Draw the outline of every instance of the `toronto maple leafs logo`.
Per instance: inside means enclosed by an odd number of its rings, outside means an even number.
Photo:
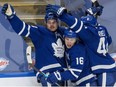
[[[61,40],[62,39],[59,39],[55,42],[57,43],[52,43],[52,46],[54,50],[54,56],[61,58],[64,57],[64,46]]]

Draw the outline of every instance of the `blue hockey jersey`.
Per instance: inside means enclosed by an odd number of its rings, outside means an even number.
[[[66,13],[62,13],[64,14],[60,16],[59,19],[67,24],[71,29],[77,33],[80,38],[84,43],[85,44],[88,51],[89,56],[90,60],[91,68],[94,73],[110,72],[115,71],[116,71],[116,67],[115,62],[111,57],[108,52],[108,45],[110,45],[112,40],[107,31],[106,28],[100,25],[96,27],[85,25],[83,21],[81,21],[74,17]]]
[[[63,28],[59,27],[56,32],[52,32],[45,27],[43,26],[37,25],[39,26],[33,26],[29,25],[24,22],[22,22],[16,15],[11,19],[9,19],[9,21],[13,28],[15,32],[19,35],[27,37],[30,37],[34,45],[35,49],[35,55],[36,53],[35,60],[36,60],[35,67],[39,69],[41,71],[45,73],[48,72],[50,73],[54,71],[62,69],[61,65],[63,66],[62,64],[66,65],[65,64],[63,58],[64,60],[64,48],[62,36],[63,34]]]
[[[67,68],[69,69],[65,71],[60,73],[61,77],[61,80],[70,80],[76,83],[76,85],[81,86],[85,86],[85,84],[93,82],[95,79],[95,75],[93,75],[89,64],[89,59],[84,45],[82,44],[78,43],[76,44],[71,48],[66,50],[67,59],[69,68]]]

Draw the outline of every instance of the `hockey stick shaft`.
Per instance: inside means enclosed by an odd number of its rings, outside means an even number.
[[[29,64],[35,71],[40,73],[46,77],[47,79],[48,76],[44,73],[35,67],[33,64],[29,63]]]
[[[48,76],[44,73],[36,68],[36,67],[31,64],[29,64],[35,71],[40,73],[46,77],[47,79]],[[58,83],[55,83],[55,85],[60,86]]]
[[[26,50],[27,60],[29,65],[37,72],[38,72],[47,78],[48,76],[43,72],[36,68],[32,63],[31,52],[31,48],[32,50],[31,46],[28,46]],[[55,85],[59,86],[58,82],[57,84],[56,82]]]
[[[46,77],[46,75],[41,71],[36,68],[32,63],[31,52],[32,50],[31,46],[28,46],[26,50],[27,59],[28,63],[35,71],[40,73]]]

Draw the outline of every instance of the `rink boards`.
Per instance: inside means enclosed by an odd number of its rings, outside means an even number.
[[[20,86],[21,87],[29,87],[27,86],[32,87],[39,87],[40,86],[39,82],[38,84],[35,76],[33,72],[13,72],[11,73],[1,73],[0,76],[0,87],[4,87],[8,86],[9,87],[9,86],[14,87]]]

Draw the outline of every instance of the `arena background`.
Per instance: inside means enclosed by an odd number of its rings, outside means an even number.
[[[15,72],[24,72],[29,71],[26,59],[26,50],[27,44],[32,46],[34,48],[29,38],[25,38],[20,36],[17,35],[12,28],[9,23],[6,19],[4,15],[2,15],[1,10],[3,4],[5,3],[9,3],[14,6],[15,9],[17,14],[21,19],[22,20],[28,23],[33,25],[38,24],[44,25],[44,21],[45,7],[48,3],[51,4],[58,4],[64,6],[69,10],[67,11],[71,11],[74,16],[78,17],[82,16],[85,9],[91,7],[91,1],[87,0],[49,0],[0,0],[0,73]],[[110,47],[109,50],[110,53],[116,52],[116,14],[115,5],[116,7],[116,0],[98,0],[100,4],[104,6],[103,14],[98,19],[99,23],[100,23],[108,28],[107,29],[112,37],[113,42]],[[5,62],[5,64],[1,64],[4,62]],[[65,24],[60,23],[63,25]],[[24,38],[24,40],[22,39]]]

